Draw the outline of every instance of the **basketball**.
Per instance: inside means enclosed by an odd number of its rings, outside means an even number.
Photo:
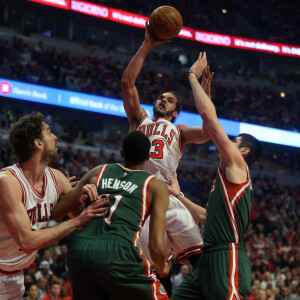
[[[180,13],[174,7],[168,6],[162,6],[155,9],[150,16],[149,23],[149,30],[151,35],[155,38],[161,40],[167,40],[175,38],[179,33],[182,27],[183,21]]]

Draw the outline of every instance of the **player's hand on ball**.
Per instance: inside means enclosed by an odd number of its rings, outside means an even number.
[[[149,28],[149,22],[147,21],[145,25],[146,25],[145,42],[150,44],[153,47],[157,45],[159,45],[169,42],[171,42],[171,40],[160,40],[156,39],[153,35],[151,35]]]

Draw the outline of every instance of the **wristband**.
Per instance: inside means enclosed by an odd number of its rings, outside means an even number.
[[[184,196],[183,192],[180,192],[176,195],[174,196],[177,198],[182,195],[183,196]]]
[[[198,79],[198,76],[196,72],[195,71],[190,69],[188,72],[188,73],[192,73],[195,74],[197,79]]]

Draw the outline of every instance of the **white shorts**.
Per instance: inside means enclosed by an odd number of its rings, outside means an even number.
[[[22,270],[18,272],[13,274],[4,274],[7,272],[1,271],[0,272],[0,300],[21,300],[23,299],[23,295],[25,291],[24,284],[24,275]]]
[[[201,248],[203,243],[203,239],[199,227],[190,213],[184,205],[174,196],[170,195],[169,198],[169,204],[166,216],[166,232],[165,236],[166,254],[166,260],[169,260],[170,252],[170,248],[172,247],[178,259],[181,263],[185,263],[190,256],[201,253]],[[153,264],[148,246],[149,242],[149,233],[150,217],[148,217],[141,231],[139,240],[138,241],[138,245],[141,249],[143,253],[143,256]]]

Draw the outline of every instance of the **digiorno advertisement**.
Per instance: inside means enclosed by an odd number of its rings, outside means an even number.
[[[257,40],[241,37],[237,37],[228,35],[209,32],[199,31],[199,30],[186,27],[182,27],[178,37],[212,45],[249,50],[288,56],[300,57],[300,47],[296,46]],[[136,27],[145,28],[145,22],[150,18],[145,16],[144,16],[92,3],[84,1],[72,0],[29,0],[29,1],[73,11],[99,18],[107,19],[116,22],[125,24]]]

